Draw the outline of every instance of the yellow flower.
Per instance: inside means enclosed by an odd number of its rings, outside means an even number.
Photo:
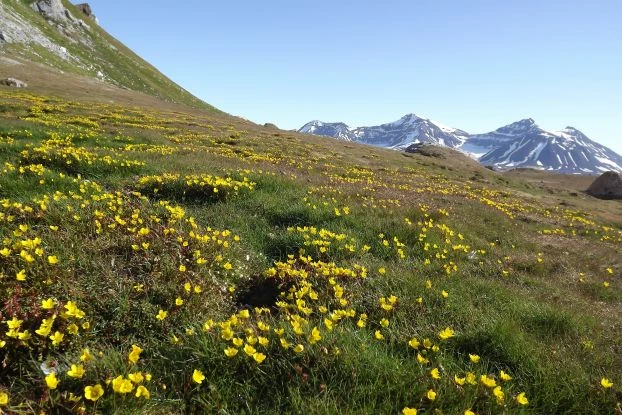
[[[251,345],[250,344],[246,344],[243,349],[245,353],[249,356],[251,356],[256,353],[256,349]]]
[[[60,381],[56,378],[56,374],[53,372],[51,373],[45,377],[46,384],[49,389],[56,389],[59,382]]]
[[[4,406],[8,405],[9,400],[9,396],[6,392],[2,391],[1,393],[0,391],[0,406]]]
[[[113,390],[117,393],[124,394],[128,393],[132,391],[134,387],[131,381],[127,379],[124,379],[123,376],[119,375],[119,376],[114,379],[113,378],[112,384]]]
[[[426,395],[427,397],[430,401],[434,401],[436,398],[437,394],[433,389],[429,389]]]
[[[228,357],[233,357],[238,354],[238,349],[231,347],[229,347],[224,350],[224,354]]]
[[[269,344],[269,340],[266,337],[260,336],[258,337],[258,341],[260,345],[265,347],[266,346]]]
[[[59,262],[59,258],[58,260],[57,256],[48,256],[47,259],[49,264],[54,265],[58,263]]]
[[[477,383],[475,374],[471,372],[468,372],[466,376],[466,382],[472,385],[476,385]]]
[[[327,329],[327,330],[332,331],[333,329],[333,325],[334,325],[332,320],[325,318],[324,320],[324,324]]]
[[[415,338],[412,338],[408,343],[410,347],[416,349],[420,346],[420,342]]]
[[[474,363],[478,363],[480,360],[480,356],[475,354],[469,354],[470,361]]]
[[[71,317],[75,317],[76,318],[81,319],[86,315],[83,311],[79,309],[73,301],[68,301],[65,306],[64,306],[67,311],[66,314]]]
[[[402,414],[405,415],[417,415],[417,409],[406,407],[404,409],[403,407]]]
[[[505,381],[509,381],[512,380],[512,377],[508,374],[502,370],[500,372],[500,376],[501,380]]]
[[[201,371],[195,369],[192,376],[193,381],[198,384],[201,384],[205,378],[205,377]]]
[[[56,331],[53,335],[49,336],[49,339],[52,340],[52,345],[55,346],[59,345],[63,340],[64,336],[64,334],[58,331]]]
[[[430,361],[428,359],[423,356],[419,353],[417,355],[417,359],[420,364],[426,364]]]
[[[55,305],[55,303],[54,299],[50,298],[49,299],[43,300],[42,301],[42,308],[46,310],[52,309]]]
[[[260,364],[265,360],[266,356],[265,354],[258,352],[256,353],[254,353],[252,357],[258,364]]]
[[[321,336],[319,330],[315,326],[312,330],[311,334],[308,336],[308,340],[310,344],[313,344],[321,340]]]
[[[380,325],[385,328],[389,326],[389,320],[385,318],[384,318],[380,320]]]
[[[179,271],[181,272],[185,272],[187,270],[186,266],[182,264],[182,265],[179,266]]]
[[[461,378],[456,375],[454,375],[454,379],[455,383],[461,386],[463,386],[465,383],[466,379],[465,377]]]
[[[383,340],[384,338],[383,334],[379,331],[381,330],[376,330],[374,334],[375,338],[378,340]]]
[[[133,383],[138,384],[143,382],[144,378],[144,377],[141,372],[133,372],[135,373],[131,373],[127,376]]]
[[[440,377],[439,369],[437,368],[435,368],[430,371],[431,378],[432,377],[434,379],[440,379],[441,375]]]
[[[19,281],[25,281],[26,279],[26,271],[22,269],[22,270],[17,273],[16,274],[16,280]]]
[[[493,393],[497,400],[498,405],[502,405],[504,401],[505,395],[500,386],[496,386],[493,390]]]
[[[517,403],[518,403],[521,405],[527,405],[529,402],[527,398],[526,397],[524,392],[520,392],[516,398]]]
[[[79,365],[71,364],[71,368],[68,372],[67,370],[67,375],[74,378],[82,378],[85,372],[83,365]]]
[[[494,378],[491,378],[486,375],[481,375],[480,380],[483,385],[490,388],[493,388],[497,386]]]
[[[304,350],[304,346],[301,344],[297,344],[293,349],[294,352],[296,353],[300,353]]]
[[[473,410],[468,409],[464,411],[464,415],[476,415],[475,412],[471,411]]]
[[[447,298],[449,295],[444,289],[441,293],[441,295],[445,298]]]
[[[439,333],[439,337],[441,340],[445,340],[450,338],[454,336],[454,331],[449,327],[447,327]]]
[[[80,357],[80,360],[84,362],[88,361],[93,360],[93,356],[90,353],[89,349],[83,349],[82,354]]]
[[[150,394],[148,390],[143,386],[141,385],[142,386],[138,386],[138,387],[135,394],[136,398],[140,398],[142,397],[145,399],[150,399]]]
[[[104,390],[102,386],[99,384],[95,384],[97,385],[90,386],[86,386],[84,389],[84,394],[86,399],[93,401],[97,401],[104,394]]]
[[[184,304],[184,300],[178,297],[177,299],[176,297],[175,304],[176,306],[180,306]]]
[[[614,383],[610,381],[610,380],[606,378],[602,378],[600,383],[603,388],[609,388],[613,387]]]
[[[75,323],[74,325],[73,323],[68,326],[67,325],[67,330],[69,334],[74,335],[75,335],[79,332],[79,328]]]
[[[128,361],[133,364],[136,364],[140,357],[140,353],[144,350],[139,347],[135,345],[132,345],[132,350],[129,354],[128,357]],[[85,350],[88,355],[88,349],[85,349]]]
[[[156,317],[158,320],[162,321],[168,316],[168,312],[161,309],[160,309]]]

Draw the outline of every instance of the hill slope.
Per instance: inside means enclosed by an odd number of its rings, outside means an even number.
[[[19,77],[21,73],[6,63],[17,62],[45,73],[53,70],[94,79],[126,89],[142,92],[168,102],[179,103],[199,108],[215,110],[214,108],[195,97],[169,79],[152,66],[107,33],[93,20],[88,17],[80,10],[65,0],[47,0],[27,1],[1,0],[0,5],[0,75]],[[37,87],[36,82],[31,82],[31,86]]]
[[[199,414],[318,414],[473,413],[482,414],[600,414],[620,412],[622,387],[622,203],[598,200],[583,193],[591,178],[529,170],[495,173],[451,149],[435,147],[413,154],[259,126],[218,112],[164,102],[143,92],[121,89],[81,74],[68,76],[41,63],[17,67],[35,76],[36,86],[23,91],[0,86],[0,388],[0,413]],[[411,119],[423,132],[427,124]],[[71,80],[60,91],[57,81]]]

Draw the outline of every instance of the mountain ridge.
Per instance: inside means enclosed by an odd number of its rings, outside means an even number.
[[[306,124],[297,131],[326,136],[397,150],[403,150],[413,144],[424,143],[447,147],[461,151],[485,165],[489,165],[502,169],[528,167],[561,173],[584,174],[598,174],[609,170],[622,172],[622,157],[610,149],[592,140],[579,130],[570,125],[559,131],[550,131],[543,129],[530,117],[508,124],[488,133],[470,134],[463,130],[449,127],[411,113],[404,116],[396,121],[375,126],[350,128],[344,123],[327,123],[317,120]]]
[[[205,109],[224,114],[212,106],[199,99],[171,80],[150,64],[104,30],[93,16],[85,13],[87,4],[74,5],[66,0],[11,1],[1,0],[0,5],[0,69],[0,76],[17,76],[16,69],[20,65],[28,65],[31,72],[40,65],[42,74],[52,72],[85,77],[124,89],[144,93],[170,103],[182,104],[201,109]],[[92,12],[89,6],[87,11]]]

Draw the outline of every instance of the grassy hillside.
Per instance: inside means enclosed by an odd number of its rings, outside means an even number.
[[[495,173],[445,149],[429,157],[412,155],[275,130],[172,106],[165,110],[80,102],[16,92],[0,88],[0,271],[0,409],[12,413],[293,413],[469,413],[608,414],[622,411],[622,204],[615,201],[598,201],[581,193],[586,179],[529,172]]]
[[[19,18],[29,26],[40,32],[54,45],[65,48],[67,56],[63,56],[37,43],[9,43],[0,45],[0,49],[5,57],[15,59],[28,65],[41,64],[45,67],[40,70],[47,72],[52,68],[71,74],[97,78],[99,72],[105,82],[134,91],[142,92],[168,102],[180,103],[206,110],[217,110],[195,97],[169,79],[152,66],[107,33],[93,21],[86,17],[68,1],[63,0],[63,4],[75,18],[81,19],[88,25],[88,29],[64,22],[50,22],[31,8],[32,0],[9,1],[3,0],[2,4],[7,16],[11,14]]]

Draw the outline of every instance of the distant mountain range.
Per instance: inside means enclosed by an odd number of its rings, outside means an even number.
[[[553,132],[542,129],[531,119],[524,119],[485,134],[470,134],[462,130],[444,126],[440,123],[419,117],[414,114],[408,114],[397,121],[377,126],[352,128],[343,123],[326,123],[319,121],[311,121],[298,130],[299,132],[332,137],[343,140],[356,142],[398,150],[403,150],[415,143],[426,143],[449,147],[467,154],[483,164],[505,169],[528,167],[561,173],[586,174],[599,174],[605,171],[613,171],[622,172],[622,157],[610,149],[591,140],[580,131],[572,127]]]

